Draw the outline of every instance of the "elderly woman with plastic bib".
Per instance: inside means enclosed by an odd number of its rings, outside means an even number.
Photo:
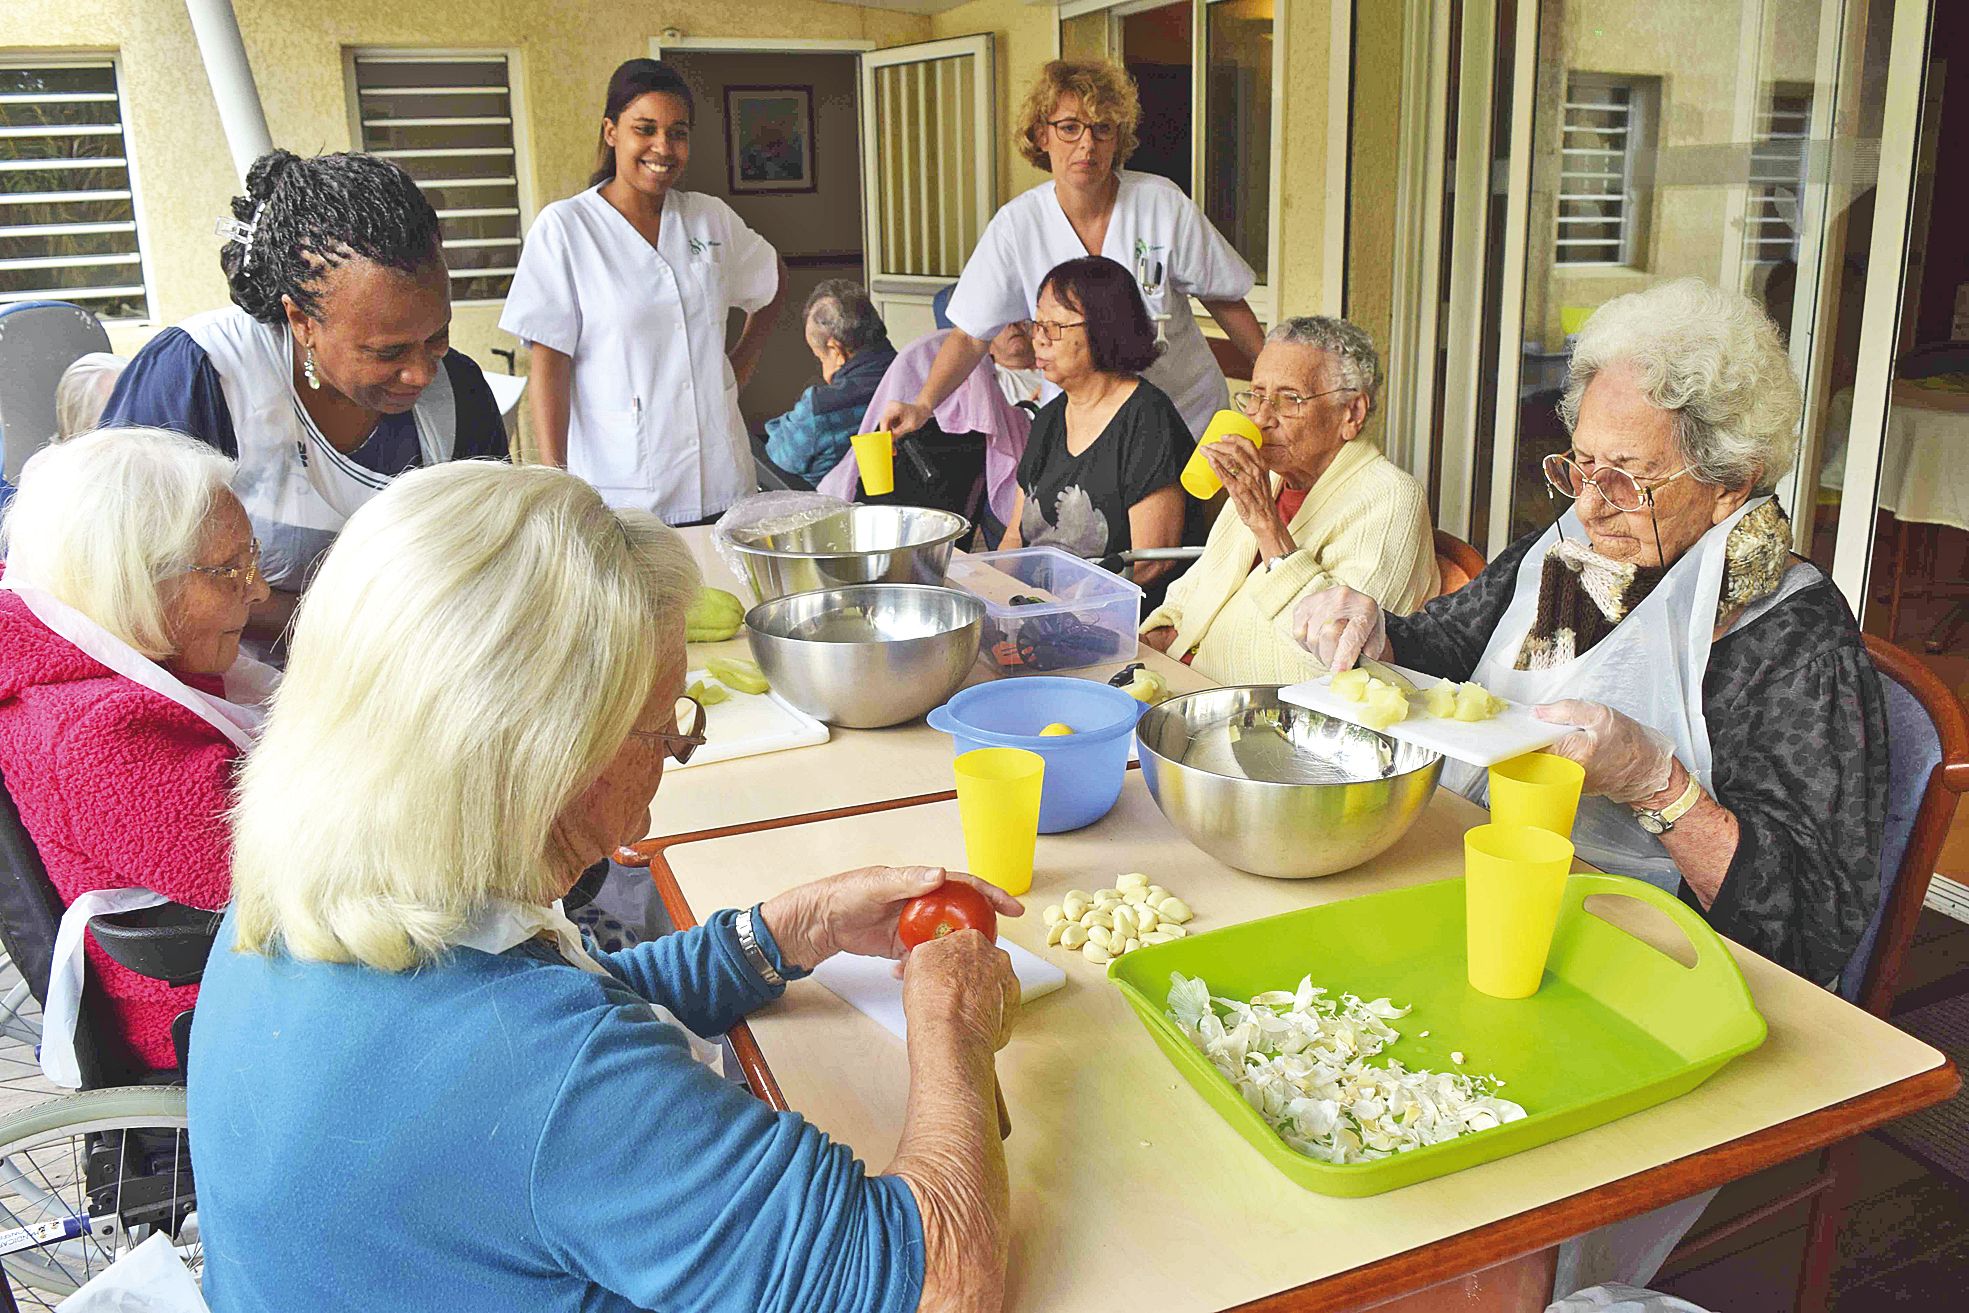
[[[224,819],[239,758],[252,742],[274,679],[270,669],[240,654],[240,632],[268,590],[258,574],[258,546],[240,500],[228,489],[234,463],[194,438],[146,428],[86,433],[33,455],[4,521],[6,572],[0,590],[0,773],[62,902],[85,917],[113,891],[134,891],[206,909],[223,907],[229,895],[229,842]],[[113,1057],[154,1070],[178,1066],[171,1023],[197,997],[197,990],[143,977],[114,962],[85,934],[86,973],[104,992],[116,1030],[130,1051]],[[74,1033],[49,1016],[44,1032],[44,1062],[57,1035]]]
[[[776,1112],[717,1074],[715,1038],[838,951],[902,958],[897,919],[906,900],[963,877],[930,867],[868,868],[793,887],[766,902],[613,955],[590,950],[557,902],[591,862],[640,835],[667,759],[684,761],[704,742],[705,712],[685,692],[684,616],[699,577],[684,541],[647,511],[610,509],[592,487],[562,470],[462,464],[408,475],[354,517],[299,608],[289,671],[261,743],[243,772],[234,820],[234,900],[213,951],[194,1025],[188,1106],[202,1231],[212,1254],[204,1291],[215,1311],[356,1309],[846,1311],[999,1307],[1009,1238],[1007,1175],[993,1106],[993,1058],[1017,1012],[1017,983],[1004,952],[967,930],[910,951],[902,978],[912,1082],[897,1154],[879,1175],[794,1113]],[[1008,894],[984,889],[1001,913],[1021,911]]]
[[[1791,553],[1791,525],[1770,493],[1791,462],[1800,391],[1772,321],[1748,299],[1689,278],[1606,302],[1580,333],[1561,405],[1573,445],[1544,462],[1553,495],[1572,503],[1555,525],[1514,542],[1471,584],[1407,617],[1389,616],[1363,594],[1339,588],[1306,599],[1295,620],[1306,646],[1337,671],[1364,653],[1455,680],[1471,679],[1574,730],[1552,749],[1585,765],[1585,793],[1572,838],[1581,856],[1602,868],[1676,889],[1722,933],[1816,982],[1840,978],[1876,908],[1887,773],[1884,704],[1857,626],[1839,590],[1819,568]],[[1442,782],[1482,801],[1485,774],[1449,762]]]
[[[1253,371],[1252,387],[1235,398],[1262,434],[1260,446],[1233,435],[1202,448],[1229,497],[1209,534],[1204,554],[1141,624],[1144,641],[1224,683],[1300,682],[1322,672],[1294,640],[1293,606],[1304,597],[1340,584],[1358,590],[1395,613],[1405,614],[1436,594],[1439,584],[1425,489],[1361,435],[1382,383],[1379,359],[1368,334],[1344,319],[1300,316],[1274,327]]]
[[[1007,324],[1036,316],[1038,291],[1048,271],[1069,259],[1105,255],[1130,272],[1166,333],[1167,349],[1143,374],[1171,399],[1193,435],[1200,433],[1225,400],[1226,381],[1190,311],[1190,298],[1200,300],[1237,349],[1254,358],[1262,345],[1262,330],[1245,299],[1254,283],[1253,270],[1175,182],[1123,168],[1135,148],[1140,106],[1135,82],[1122,66],[1104,61],[1052,61],[1042,69],[1020,108],[1018,138],[1022,157],[1053,177],[1010,201],[994,215],[966,263],[947,309],[955,328],[914,401],[892,403],[883,423],[899,436],[917,430],[985,357],[994,338]],[[1058,393],[1050,384],[1038,399],[1043,403]]]

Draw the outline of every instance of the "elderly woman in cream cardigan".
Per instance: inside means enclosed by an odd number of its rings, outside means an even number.
[[[1144,641],[1223,683],[1291,683],[1325,672],[1294,640],[1290,626],[1296,600],[1340,583],[1371,596],[1386,610],[1406,615],[1437,594],[1439,582],[1425,488],[1359,435],[1372,411],[1381,379],[1378,356],[1367,333],[1342,318],[1299,316],[1273,328],[1253,368],[1251,388],[1234,398],[1263,434],[1262,446],[1233,436],[1203,448],[1229,494],[1200,558],[1141,625]]]

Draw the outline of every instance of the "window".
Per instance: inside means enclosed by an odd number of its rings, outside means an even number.
[[[1809,85],[1775,84],[1760,112],[1750,160],[1749,193],[1745,210],[1744,257],[1748,263],[1765,266],[1797,261],[1813,95]]]
[[[132,180],[114,59],[104,58],[0,64],[0,305],[45,299],[75,302],[103,319],[141,319],[149,316]]]
[[[1638,231],[1643,221],[1638,200],[1637,165],[1647,147],[1651,98],[1644,83],[1575,73],[1568,80],[1563,112],[1555,260],[1560,265],[1640,265]]]
[[[497,301],[506,295],[517,267],[523,232],[519,155],[509,57],[502,53],[363,52],[351,54],[352,112],[361,148],[402,165],[418,182],[438,212],[443,244],[455,301]]]

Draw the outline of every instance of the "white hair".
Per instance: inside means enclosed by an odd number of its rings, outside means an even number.
[[[1326,352],[1332,362],[1335,387],[1354,390],[1366,399],[1370,416],[1375,408],[1382,379],[1380,360],[1370,335],[1351,321],[1335,316],[1296,316],[1281,321],[1266,334],[1265,342],[1311,347]]]
[[[287,669],[263,735],[243,770],[232,822],[238,948],[402,970],[433,960],[492,898],[544,905],[563,893],[568,872],[557,867],[556,823],[623,745],[666,661],[683,660],[684,615],[698,587],[698,569],[681,537],[648,512],[610,509],[589,484],[559,469],[456,461],[404,475],[350,518],[300,604]]]
[[[44,589],[149,659],[162,661],[175,653],[165,617],[165,585],[195,563],[208,520],[234,473],[234,462],[203,442],[159,428],[100,429],[38,451],[24,464],[17,491],[0,526],[9,572]]]
[[[117,382],[129,362],[123,357],[108,352],[91,352],[80,356],[65,369],[58,382],[56,392],[56,441],[64,441],[96,427]]]
[[[1681,459],[1703,483],[1732,489],[1748,484],[1753,493],[1770,492],[1791,466],[1803,396],[1775,324],[1762,308],[1743,294],[1723,290],[1696,278],[1684,278],[1612,299],[1598,308],[1578,334],[1559,411],[1570,432],[1576,426],[1582,397],[1594,377],[1607,368],[1623,365],[1633,369],[1638,387],[1649,404],[1672,414],[1674,439]]]

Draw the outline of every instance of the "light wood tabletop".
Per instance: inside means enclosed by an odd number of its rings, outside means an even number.
[[[658,838],[826,813],[871,804],[940,797],[952,791],[950,736],[933,730],[920,718],[905,724],[876,730],[832,729],[826,744],[718,762],[667,773],[651,806],[650,837]],[[683,530],[708,585],[732,591],[749,604],[751,596],[716,553],[709,526]],[[1165,678],[1172,693],[1211,687],[1213,683],[1179,662],[1143,645],[1136,657]],[[750,656],[743,632],[725,643],[691,645],[690,659],[694,668],[715,656]],[[1119,662],[1060,673],[1104,681],[1124,665]],[[987,678],[983,665],[977,666],[970,683]]]
[[[1066,967],[1067,986],[1027,1008],[997,1067],[1016,1131],[1007,1143],[1015,1216],[1007,1307],[1020,1310],[1356,1308],[1410,1295],[1403,1307],[1441,1307],[1440,1282],[1543,1255],[1560,1240],[1757,1171],[1949,1096],[1957,1080],[1944,1055],[1744,949],[1732,947],[1770,1031],[1767,1042],[1682,1098],[1535,1150],[1372,1198],[1339,1200],[1305,1192],[1281,1176],[1187,1086],[1096,966],[1046,944],[1040,910],[1070,887],[1101,888],[1123,871],[1142,870],[1193,905],[1196,932],[1314,904],[1461,874],[1461,833],[1486,813],[1442,790],[1409,834],[1378,860],[1321,880],[1277,881],[1235,872],[1192,847],[1163,818],[1133,771],[1114,813],[1081,832],[1042,837],[1027,917],[1001,922],[1002,935]],[[939,802],[661,846],[654,867],[680,924],[720,906],[746,906],[805,879],[868,863],[963,864],[956,803]],[[752,1072],[761,1095],[797,1110],[880,1170],[896,1149],[908,1082],[904,1044],[822,987],[805,981],[748,1023],[769,1071]],[[1663,917],[1631,900],[1611,899],[1606,918],[1663,947],[1680,937]]]

